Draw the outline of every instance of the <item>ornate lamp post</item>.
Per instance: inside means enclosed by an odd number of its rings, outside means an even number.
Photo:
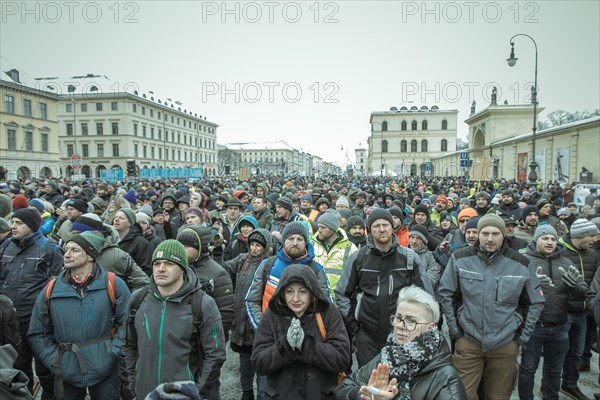
[[[515,35],[510,39],[511,51],[509,58],[506,60],[509,66],[513,67],[518,59],[515,57],[514,48],[514,38],[520,36],[524,36],[528,38],[533,42],[535,49],[535,61],[534,84],[531,90],[531,100],[533,104],[533,116],[532,139],[532,150],[531,163],[529,164],[530,170],[528,177],[530,187],[536,187],[538,178],[537,171],[537,164],[535,160],[536,149],[535,145],[537,126],[537,84],[538,62],[538,53],[537,44],[533,38],[529,35],[520,33]]]

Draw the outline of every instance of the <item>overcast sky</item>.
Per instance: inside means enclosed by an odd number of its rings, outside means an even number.
[[[0,50],[3,65],[7,62],[28,73],[21,80],[44,76],[65,77],[90,73],[105,75],[120,85],[133,82],[143,90],[155,90],[187,105],[190,109],[219,124],[218,143],[283,140],[294,146],[345,166],[347,150],[353,162],[355,147],[364,146],[370,133],[369,113],[414,105],[459,110],[459,136],[466,137],[466,119],[474,99],[478,110],[488,106],[493,85],[498,87],[498,102],[526,103],[534,76],[534,44],[526,37],[515,38],[516,66],[509,69],[505,60],[510,52],[509,40],[515,33],[529,33],[537,42],[539,54],[539,102],[546,110],[541,116],[559,108],[568,111],[600,109],[600,1],[592,1],[484,2],[361,1],[305,2],[268,1],[250,2],[193,1],[95,2],[39,2],[1,1]]]

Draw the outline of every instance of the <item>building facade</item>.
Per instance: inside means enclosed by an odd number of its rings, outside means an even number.
[[[431,162],[431,158],[456,149],[457,127],[457,110],[440,110],[436,105],[429,109],[426,105],[419,108],[415,106],[408,108],[404,106],[399,109],[393,107],[388,111],[376,111],[370,115],[371,133],[368,142],[369,156],[367,164],[367,175],[376,175],[419,176],[434,175]]]
[[[223,145],[219,152],[219,174],[226,175],[244,176],[248,174],[253,175],[270,175],[285,176],[290,175],[309,176],[311,168],[311,155],[295,148],[283,141],[265,142],[231,143]]]
[[[104,169],[126,170],[127,160],[134,160],[137,174],[144,169],[202,168],[206,176],[214,176],[217,171],[217,125],[187,108],[179,102],[150,91],[143,92],[131,83],[122,87],[105,76],[90,74],[84,76],[75,76],[67,79],[51,78],[37,78],[37,84],[59,94],[57,107],[58,137],[60,144],[59,156],[65,176],[69,177],[76,173],[71,166],[71,158],[75,153],[83,160],[80,173],[88,177],[100,178]]]
[[[355,163],[354,174],[357,176],[365,176],[367,173],[367,150],[363,148],[356,148],[355,151]]]
[[[0,112],[0,180],[17,179],[24,181],[33,178],[57,177],[61,175],[61,162],[59,154],[59,149],[57,111],[59,96],[49,91],[40,89],[32,82],[22,82],[20,73],[16,68],[0,72],[0,97],[3,102]]]
[[[470,117],[465,121],[469,126],[469,142],[468,157],[472,162],[470,167],[465,168],[461,167],[459,150],[432,158],[433,167],[439,175],[448,176],[466,175],[474,180],[488,180],[497,178],[514,179],[518,181],[527,181],[532,153],[532,135],[533,105],[505,105],[493,104],[477,113],[473,108]],[[594,117],[542,130],[536,132],[536,149],[535,160],[538,165],[537,175],[542,182],[557,181],[561,183],[568,183],[579,180],[579,174],[583,168],[593,173],[596,181],[600,173],[600,158],[598,154],[600,147],[600,117]]]

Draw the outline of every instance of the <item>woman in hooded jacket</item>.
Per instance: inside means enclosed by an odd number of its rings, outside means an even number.
[[[270,300],[257,330],[251,360],[257,375],[268,375],[264,391],[264,399],[333,399],[338,372],[347,370],[351,363],[351,351],[348,336],[340,312],[325,296],[320,287],[315,273],[308,266],[292,264],[284,270],[278,288]],[[325,333],[321,333],[318,320],[320,317]]]

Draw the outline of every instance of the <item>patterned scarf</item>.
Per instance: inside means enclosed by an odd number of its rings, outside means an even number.
[[[414,339],[403,345],[398,345],[394,333],[390,333],[381,352],[381,363],[387,363],[390,367],[390,379],[396,378],[399,392],[396,399],[403,400],[411,400],[410,386],[410,382],[425,366],[429,364],[440,347],[442,338],[438,329],[434,328],[426,331]]]

